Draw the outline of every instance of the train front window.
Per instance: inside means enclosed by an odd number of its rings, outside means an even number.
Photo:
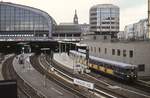
[[[126,69],[126,74],[130,74],[135,72],[135,69]]]
[[[128,74],[132,73],[131,72],[131,70],[129,69],[125,69],[125,73]]]

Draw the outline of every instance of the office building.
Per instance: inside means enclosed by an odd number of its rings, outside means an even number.
[[[119,11],[119,7],[116,6],[111,4],[97,4],[99,5],[92,6],[90,10],[90,30],[91,32],[95,32],[95,34],[107,35],[111,35],[112,38],[116,38],[117,36],[118,31],[119,33],[119,17],[120,13]]]
[[[148,23],[147,19],[143,19],[139,21],[140,22],[135,23],[125,26],[124,31],[124,35],[125,33],[124,39],[128,39],[143,40],[148,39]]]

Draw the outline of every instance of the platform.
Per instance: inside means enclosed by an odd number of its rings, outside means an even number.
[[[62,65],[63,65],[71,69],[73,69],[73,65],[75,64],[75,60],[74,60],[70,57],[66,54],[68,53],[55,53],[54,56],[54,60],[61,64]]]
[[[45,78],[46,77],[42,75],[32,67],[29,61],[29,56],[32,54],[25,54],[24,58],[25,57],[26,58],[25,63],[26,64],[21,64],[21,66],[18,62],[18,60],[16,57],[13,61],[13,65],[15,70],[19,76],[23,79],[24,79],[25,82],[31,86],[40,94],[46,97],[47,98],[72,98],[76,97],[76,98],[78,97],[73,95],[73,94],[61,87],[49,80]]]
[[[4,78],[2,74],[2,66],[5,61],[5,60],[14,55],[15,54],[11,54],[7,55],[3,58],[5,59],[1,61],[3,62],[0,63],[0,80],[4,80]]]

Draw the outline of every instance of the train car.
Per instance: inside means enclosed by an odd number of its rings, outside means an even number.
[[[93,56],[89,56],[88,67],[95,70],[109,75],[114,76],[123,80],[130,81],[135,81],[137,78],[137,66],[135,65],[128,64],[120,62],[109,60],[101,58],[100,58]],[[85,58],[86,58],[86,54],[80,53],[81,52],[71,50],[70,53],[71,56],[76,59],[77,63],[85,64],[85,62],[87,62]]]

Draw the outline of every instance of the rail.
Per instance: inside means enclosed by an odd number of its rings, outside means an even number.
[[[41,98],[47,98],[42,92],[37,90],[36,88],[31,85],[33,84],[30,84],[27,80],[23,79],[23,77],[19,74],[18,74],[14,63],[13,66],[15,72],[19,79],[20,78],[23,82],[24,86],[27,86],[27,88],[33,89],[34,92]]]
[[[33,67],[36,67],[36,71],[37,69],[40,73],[41,71],[41,74],[45,74],[48,79],[56,83],[60,86],[64,88],[76,96],[83,98],[87,98],[88,93],[83,93],[85,94],[82,93],[83,91],[76,90],[79,89],[81,88],[75,88],[75,85],[73,85],[69,83],[62,79],[59,78],[61,77],[56,76],[56,74],[49,72],[48,73],[49,70],[42,69],[44,68],[39,64],[38,63],[40,62],[36,63],[38,62],[35,63],[35,58],[38,59],[35,57],[33,57],[31,61],[33,61],[32,64]],[[38,64],[40,66],[37,66]],[[48,68],[47,66],[46,69]]]
[[[96,88],[93,89],[95,90],[91,90],[91,91],[101,95],[104,95],[105,97],[112,98],[118,98],[110,94],[100,90]],[[60,71],[59,69],[55,68],[53,68],[61,74],[64,74],[62,75],[68,77],[73,80],[75,78],[71,76],[70,76],[65,73]],[[47,69],[46,65],[45,68],[43,64],[40,65],[46,70],[47,70]],[[48,66],[49,64],[45,58],[43,59],[45,59],[45,64],[46,62]],[[52,66],[51,64],[50,66]],[[53,67],[54,67],[54,66],[53,65]],[[73,81],[72,82],[73,84]],[[124,98],[124,97],[123,96],[123,98]]]

